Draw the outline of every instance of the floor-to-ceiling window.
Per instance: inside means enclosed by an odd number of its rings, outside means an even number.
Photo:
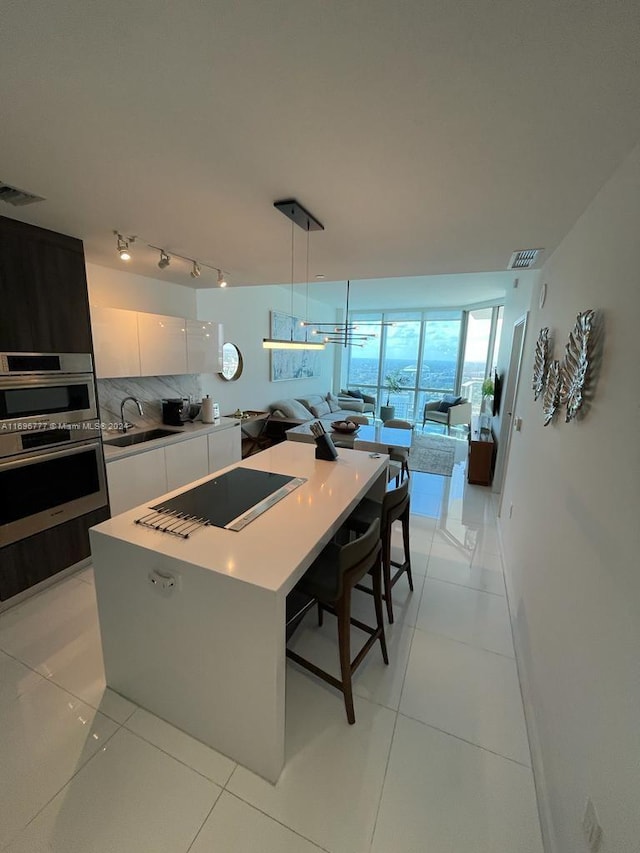
[[[473,412],[479,413],[482,401],[482,385],[485,379],[489,377],[496,362],[502,328],[503,305],[466,311],[466,334],[461,379],[460,394],[471,400]]]
[[[484,379],[490,376],[497,356],[502,328],[503,306],[495,306],[468,310],[447,310],[350,312],[349,321],[358,325],[358,333],[373,332],[376,336],[348,349],[346,365],[347,386],[375,395],[379,405],[394,405],[396,417],[420,422],[425,402],[441,399],[444,394],[457,393],[472,400],[474,413],[479,411],[482,398],[481,390]],[[389,376],[395,377],[400,384],[399,390],[389,392],[386,381]]]
[[[363,345],[349,348],[347,364],[347,380],[350,387],[357,387],[376,396],[379,404],[389,404],[395,406],[395,417],[411,420],[420,420],[425,402],[455,391],[463,314],[461,310],[433,311],[352,312],[350,321],[360,325],[359,331],[373,331],[377,336]],[[387,376],[394,376],[400,384],[400,390],[389,392],[386,382]]]

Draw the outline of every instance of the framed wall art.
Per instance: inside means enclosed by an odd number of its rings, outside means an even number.
[[[302,379],[317,378],[321,376],[322,357],[323,351],[303,350],[275,350],[270,350],[270,380],[275,382]],[[307,333],[305,327],[302,326],[303,318],[295,317],[286,313],[273,310],[270,313],[270,334],[271,338],[282,340],[295,340],[304,341]]]

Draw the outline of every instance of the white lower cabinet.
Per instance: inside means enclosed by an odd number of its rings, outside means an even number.
[[[111,515],[114,516],[167,492],[167,480],[164,447],[110,462],[106,465]]]
[[[162,448],[143,452],[106,463],[111,512],[113,516],[181,487],[241,460],[241,433],[239,425],[168,445]]]
[[[241,431],[239,426],[229,428],[215,432],[208,435],[208,456],[209,472],[213,473],[232,464],[241,460]]]
[[[207,436],[201,436],[171,445],[165,447],[167,490],[171,491],[205,476],[209,473],[208,460],[208,447]]]

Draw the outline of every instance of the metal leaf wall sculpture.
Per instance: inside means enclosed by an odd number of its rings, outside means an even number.
[[[544,426],[547,426],[552,421],[559,404],[560,392],[560,362],[554,359],[549,365],[547,373],[543,397]]]
[[[537,400],[543,392],[548,368],[550,343],[549,337],[550,331],[548,327],[544,327],[540,331],[535,349],[533,379],[532,386],[534,394],[534,400]]]
[[[560,402],[566,406],[566,423],[574,419],[583,402],[583,392],[589,368],[589,340],[595,312],[591,309],[578,314],[575,326],[570,334],[560,372]]]

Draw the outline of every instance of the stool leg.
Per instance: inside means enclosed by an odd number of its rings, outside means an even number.
[[[338,637],[341,672],[342,686],[347,717],[349,724],[355,724],[355,717],[353,701],[350,642],[351,627],[350,622],[351,598],[351,588],[346,586],[342,597],[336,604],[336,609],[338,625]]]
[[[391,525],[388,525],[383,538],[382,547],[382,570],[384,589],[388,619],[390,624],[394,623],[392,597],[391,574]]]
[[[381,565],[380,556],[372,572],[372,583],[377,627],[380,632],[380,640],[382,656],[385,664],[389,663],[384,628],[382,600]]]
[[[401,519],[403,538],[404,555],[406,564],[406,570],[408,577],[409,586],[411,591],[414,589],[412,576],[409,537],[410,509],[408,505],[402,515]]]

